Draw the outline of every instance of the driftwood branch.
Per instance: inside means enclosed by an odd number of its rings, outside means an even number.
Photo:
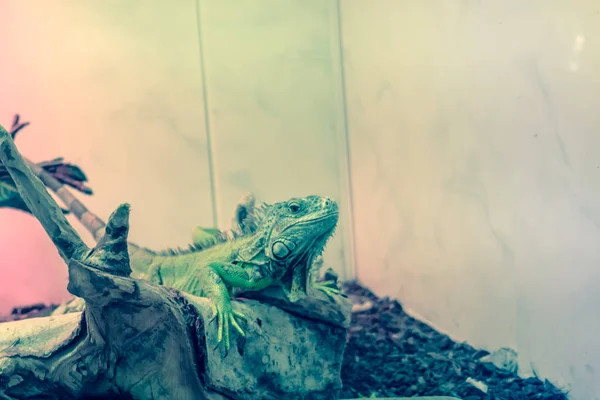
[[[105,235],[94,249],[81,261],[72,258],[69,263],[69,291],[86,301],[85,313],[73,313],[62,316],[12,322],[0,326],[13,325],[12,334],[0,338],[0,346],[6,346],[7,341],[13,343],[0,356],[0,392],[7,398],[37,398],[39,387],[54,398],[77,398],[83,395],[113,396],[126,394],[138,399],[168,398],[199,399],[206,398],[196,366],[196,346],[189,332],[188,321],[198,321],[197,310],[186,305],[182,296],[169,289],[131,278],[126,244],[128,228],[128,206],[118,207],[109,220]],[[33,332],[24,343],[21,327]],[[27,326],[32,322],[37,323],[35,329]],[[55,338],[48,337],[48,332],[54,332]]]
[[[93,194],[92,189],[86,185],[87,177],[83,171],[76,165],[64,162],[63,158],[58,157],[52,160],[35,163],[25,159],[34,172],[42,181],[47,186],[53,190],[61,191],[61,184],[73,188],[82,193],[89,195]],[[14,182],[4,165],[0,163],[0,208],[10,208],[32,213],[27,206],[19,194]],[[18,113],[14,118],[13,124],[10,131],[8,132],[12,139],[24,128],[29,125],[29,122],[21,122]],[[69,210],[63,209],[63,214],[69,214]]]
[[[8,171],[26,205],[40,222],[59,252],[62,258],[67,262],[75,256],[80,256],[89,250],[87,246],[75,230],[69,223],[63,214],[61,209],[47,191],[40,179],[36,176],[18,151],[12,138],[4,127],[0,126],[0,160]]]
[[[47,171],[50,176],[75,189],[82,193],[90,195],[93,194],[92,189],[86,186],[87,178],[81,169],[77,166],[72,164],[64,163],[62,158],[56,158],[52,160],[38,163],[34,163],[26,159],[29,165],[33,168],[38,167],[45,171]],[[13,120],[13,124],[9,133],[13,140],[15,139],[17,134],[24,128],[31,124],[28,122],[20,122],[20,114],[16,114]],[[39,178],[45,183],[43,177]],[[0,176],[2,175],[2,171],[0,169]]]
[[[19,132],[30,124],[29,122],[23,122],[25,123],[20,122],[20,115],[16,114],[13,119],[13,123],[11,129],[9,133],[12,139],[14,140]]]
[[[85,245],[15,147],[10,135],[0,126],[0,159],[14,180],[21,196],[41,223],[68,265],[69,275],[68,291],[85,300],[85,312],[30,319],[0,324],[0,399],[75,399],[92,396],[107,398],[160,399],[336,399],[341,386],[340,371],[350,312],[350,304],[343,298],[332,300],[317,291],[297,305],[289,306],[276,288],[247,295],[245,300],[234,302],[234,306],[248,316],[245,337],[235,336],[232,350],[224,358],[216,340],[217,334],[210,301],[130,277],[129,257],[126,244],[129,226],[129,206],[121,205],[109,218],[104,234],[92,250]]]

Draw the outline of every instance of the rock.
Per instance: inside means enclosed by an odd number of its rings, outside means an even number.
[[[223,359],[220,352],[211,350],[216,346],[216,324],[205,325],[207,344],[205,379],[208,387],[236,399],[336,399],[342,386],[341,377],[342,356],[346,340],[345,318],[341,321],[336,321],[331,315],[329,322],[322,321],[327,315],[316,316],[314,309],[327,309],[324,305],[331,301],[323,294],[315,292],[311,298],[304,299],[305,303],[304,316],[298,307],[293,314],[268,303],[276,291],[272,287],[263,293],[257,292],[262,301],[246,300],[239,303],[239,309],[249,317],[245,328],[246,338],[237,337],[237,342],[231,346],[235,349]],[[206,299],[195,298],[193,302],[201,313],[204,321],[210,320],[211,312]],[[349,303],[346,307],[347,316],[350,308]]]
[[[518,355],[516,351],[512,349],[508,348],[501,348],[489,354],[484,356],[479,359],[480,362],[486,364],[492,364],[497,368],[508,372],[514,374],[518,373]]]
[[[86,394],[129,393],[137,399],[176,397],[152,395],[151,387],[169,389],[160,379],[197,375],[203,383],[199,390],[209,399],[320,399],[335,399],[342,385],[340,377],[341,359],[346,339],[346,331],[343,327],[307,319],[256,300],[246,300],[237,304],[237,308],[249,317],[245,327],[246,337],[234,336],[231,349],[224,359],[216,340],[216,323],[209,323],[212,313],[209,300],[172,291],[173,301],[180,305],[182,312],[178,317],[177,308],[171,308],[167,315],[161,316],[156,306],[149,304],[146,310],[120,312],[118,307],[105,311],[107,319],[103,331],[114,333],[103,338],[122,349],[110,351],[94,334],[96,327],[91,323],[91,331],[81,319],[91,322],[81,312],[0,324],[0,398],[34,398],[38,393],[35,387],[45,387],[46,392],[57,393],[53,398],[69,399]],[[174,364],[165,359],[182,359],[176,352],[182,344],[196,364],[194,369],[190,362],[185,373],[178,374],[173,371]],[[190,343],[173,334],[186,327],[195,334]],[[131,324],[128,329],[122,330],[123,320]],[[181,327],[173,325],[176,321],[182,321]],[[315,303],[327,301],[316,297]],[[152,372],[151,379],[142,377]],[[29,373],[39,376],[34,380]],[[141,382],[132,387],[132,381]]]
[[[469,377],[466,379],[466,383],[467,383],[478,389],[480,391],[484,393],[487,393],[488,391],[488,387],[484,382],[478,381]]]
[[[373,302],[367,300],[366,302],[362,303],[357,303],[352,305],[352,312],[355,313],[367,311],[372,309],[373,307]]]

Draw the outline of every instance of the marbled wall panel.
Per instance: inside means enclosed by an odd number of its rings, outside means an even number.
[[[600,43],[600,17],[597,1],[445,1],[346,0],[342,2],[342,25],[354,200],[358,277],[379,294],[397,297],[411,310],[457,338],[488,349],[509,346],[519,351],[522,371],[529,374],[533,366],[539,375],[571,388],[574,400],[600,399],[600,315],[596,309],[600,301],[600,125]]]

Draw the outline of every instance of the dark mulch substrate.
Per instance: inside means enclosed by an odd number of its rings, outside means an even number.
[[[53,310],[58,306],[52,305],[49,306],[42,303],[39,303],[28,306],[21,307],[17,307],[13,308],[11,314],[4,316],[0,316],[0,322],[14,321],[29,318],[38,317],[42,317],[50,315]]]
[[[455,343],[451,339],[405,313],[398,302],[387,298],[379,299],[371,292],[355,282],[344,283],[344,290],[355,305],[342,370],[343,389],[342,398],[368,397],[374,394],[380,397],[407,396],[452,396],[467,400],[522,400],[526,399],[567,400],[567,395],[550,383],[536,378],[522,378],[497,368],[491,364],[479,362],[488,352],[476,349],[464,343]],[[467,381],[467,377],[485,384],[489,388],[486,394]]]
[[[343,390],[341,398],[368,397],[374,395],[381,397],[411,396],[452,396],[467,400],[568,400],[567,396],[549,382],[534,378],[523,379],[478,360],[488,353],[463,343],[455,343],[451,339],[405,313],[398,302],[387,298],[380,299],[367,289],[354,282],[344,284],[344,290],[355,305],[342,370]],[[48,315],[56,306],[47,307],[41,304],[15,309],[8,317],[0,317],[0,322]],[[486,394],[468,382],[466,378],[485,383],[489,389]]]

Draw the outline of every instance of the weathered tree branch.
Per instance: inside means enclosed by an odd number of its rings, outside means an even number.
[[[235,301],[234,306],[248,316],[245,337],[236,336],[232,350],[223,358],[218,342],[210,301],[130,277],[130,267],[126,242],[129,228],[129,206],[123,204],[110,216],[103,235],[92,250],[85,245],[17,150],[4,128],[0,127],[0,159],[5,165],[27,205],[39,220],[68,265],[69,273],[68,291],[86,301],[84,312],[0,324],[0,399],[37,399],[42,395],[47,399],[75,399],[93,395],[114,398],[121,395],[135,399],[297,399],[336,399],[341,385],[340,371],[351,305],[341,297],[334,303],[322,293],[316,292],[299,306],[287,307],[280,293],[273,289],[264,292],[260,302],[255,300]]]
[[[67,262],[74,257],[79,257],[86,253],[89,249],[75,230],[69,223],[63,214],[61,209],[51,196],[49,195],[40,179],[36,176],[16,148],[13,140],[5,128],[0,125],[0,160],[8,171],[26,205],[40,222],[59,252],[62,258]]]
[[[8,323],[27,327],[33,321],[38,323],[38,330],[28,338],[28,345],[23,346],[23,339],[18,329],[7,340],[14,339],[9,348],[0,354],[0,393],[7,398],[34,398],[39,387],[56,398],[76,398],[82,395],[110,395],[127,394],[138,399],[164,398],[203,399],[204,390],[196,366],[195,339],[189,333],[188,321],[197,321],[197,310],[192,308],[182,311],[185,301],[178,293],[167,288],[130,278],[126,243],[128,227],[128,206],[121,206],[113,213],[107,225],[106,234],[90,254],[82,260],[71,259],[69,263],[69,291],[87,301],[83,322],[74,319],[79,313]],[[47,332],[58,330],[60,341],[46,348]],[[8,341],[0,335],[0,347]]]

